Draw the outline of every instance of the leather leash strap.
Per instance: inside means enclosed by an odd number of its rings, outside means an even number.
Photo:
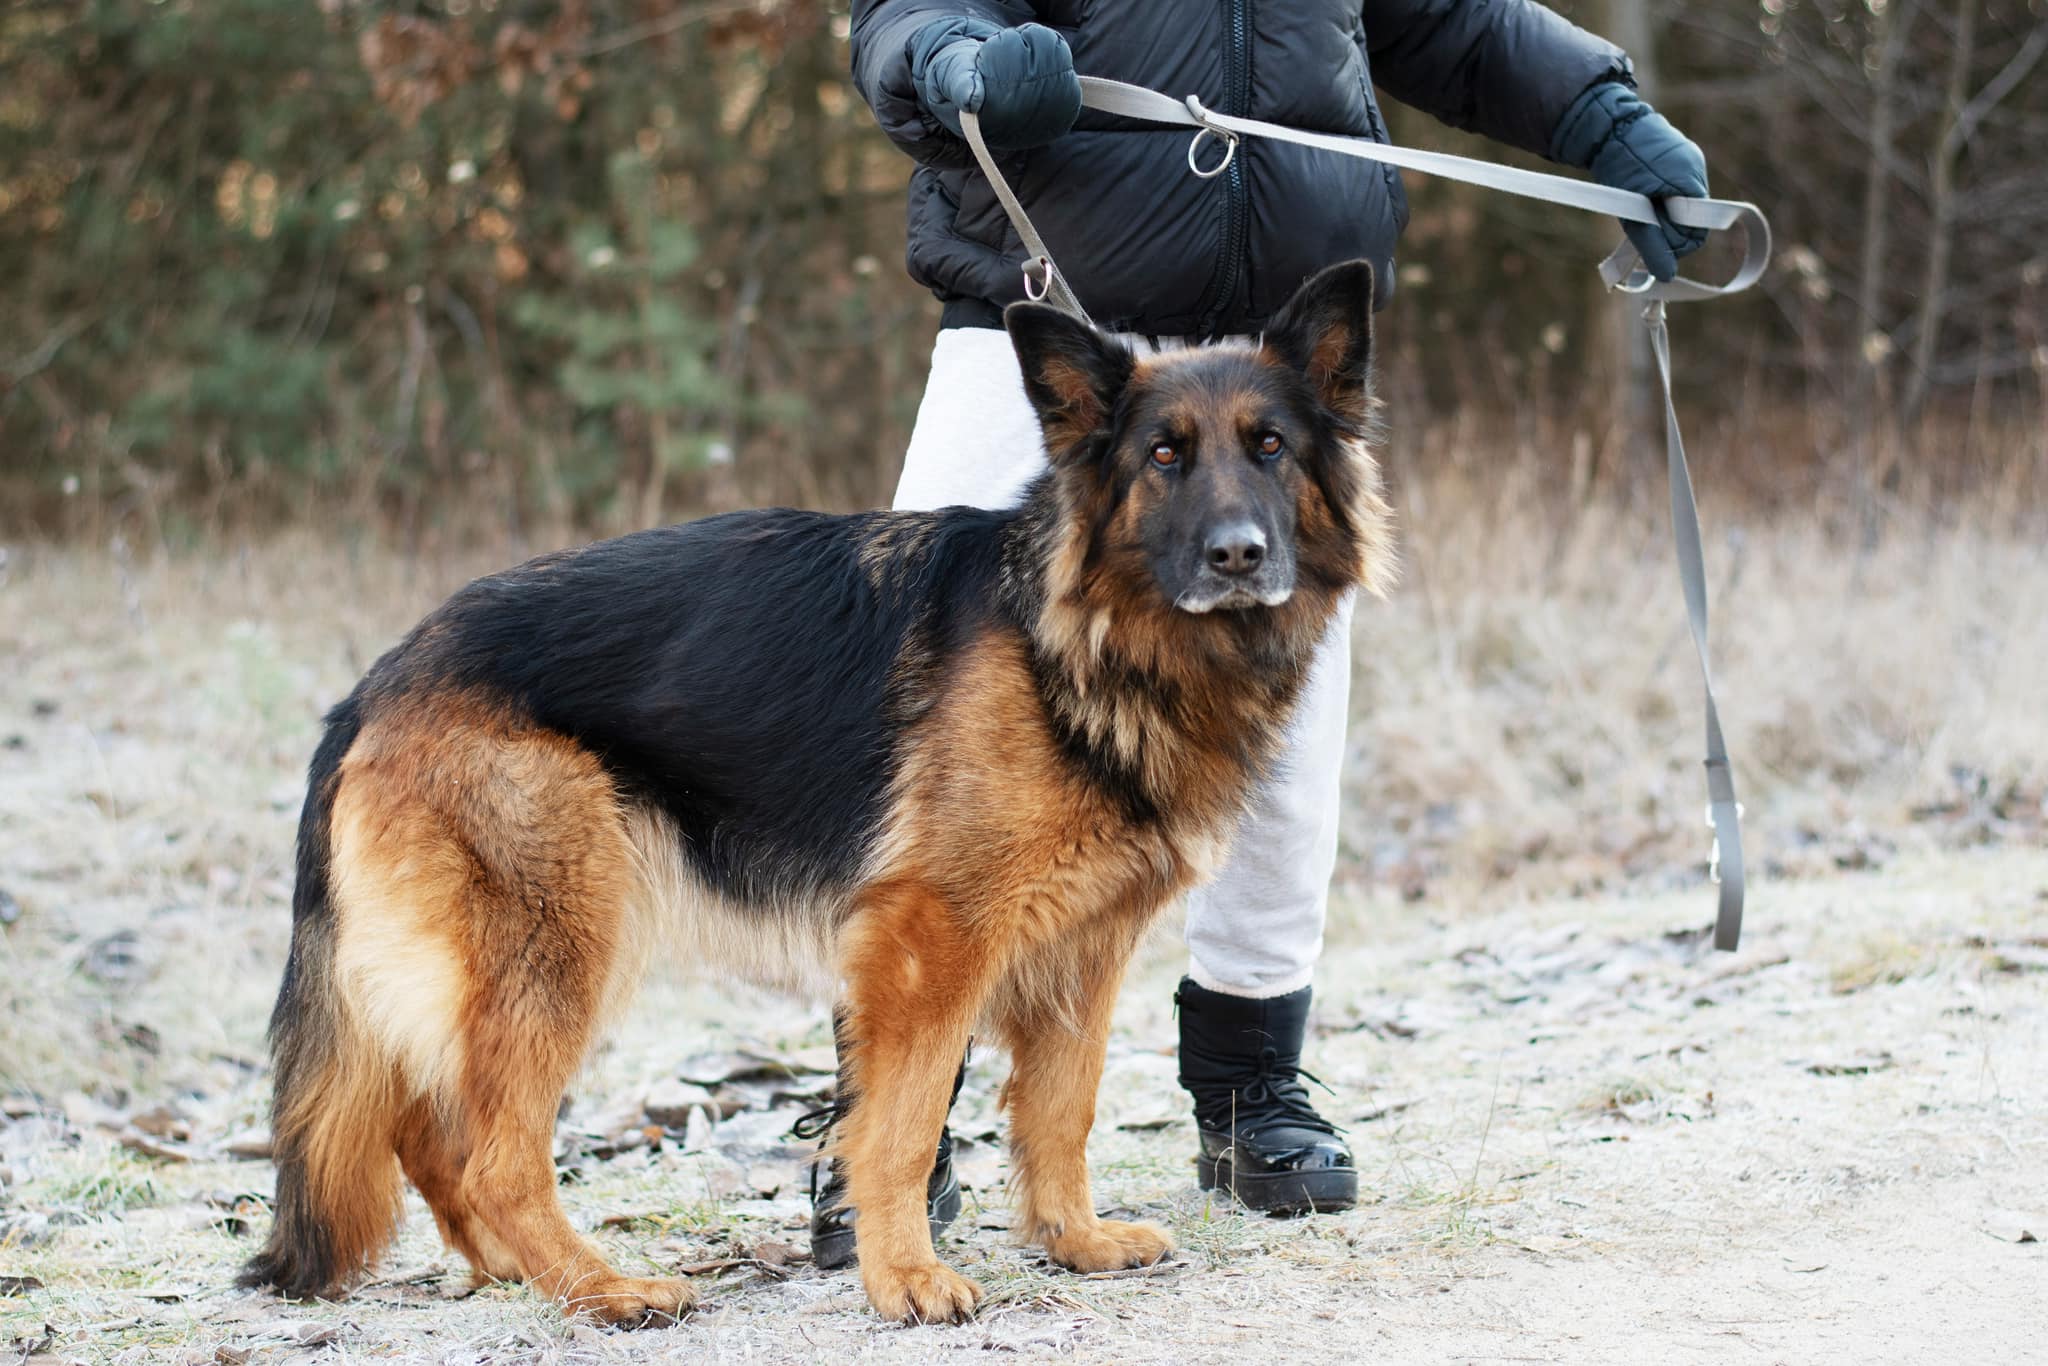
[[[1768,223],[1753,203],[1672,196],[1660,202],[1665,217],[1681,226],[1718,231],[1740,226],[1745,236],[1745,258],[1729,281],[1717,286],[1681,277],[1659,282],[1646,272],[1626,239],[1598,268],[1610,289],[1641,296],[1665,405],[1667,458],[1672,524],[1688,622],[1698,657],[1705,697],[1708,795],[1707,819],[1715,834],[1708,870],[1720,888],[1714,947],[1732,952],[1739,941],[1745,887],[1740,824],[1741,814],[1713,690],[1709,656],[1706,576],[1696,502],[1673,398],[1665,304],[1721,298],[1746,290],[1762,276],[1772,252]],[[1196,96],[1178,99],[1128,83],[1082,76],[1082,104],[1097,112],[1197,130],[1187,152],[1191,173],[1210,179],[1228,167],[1243,137],[1270,138],[1649,225],[1659,221],[1658,207],[1642,194],[1448,154],[1407,149],[1362,138],[1306,131],[1208,110]],[[974,113],[961,113],[962,134],[1030,256],[1024,267],[1025,293],[1088,321],[1086,313],[988,148]],[[1205,168],[1199,158],[1208,139],[1220,143],[1222,159]]]

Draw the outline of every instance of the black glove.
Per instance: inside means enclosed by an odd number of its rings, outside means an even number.
[[[956,135],[961,135],[960,112],[978,114],[985,139],[996,150],[1040,146],[1070,130],[1081,109],[1081,89],[1067,42],[1057,31],[1034,23],[1008,29],[974,17],[937,20],[914,31],[908,43],[912,77],[923,109]]]
[[[1589,87],[1567,110],[1552,137],[1551,159],[1587,170],[1603,185],[1642,193],[1659,206],[1659,224],[1623,223],[1624,231],[1650,273],[1659,280],[1669,281],[1677,272],[1677,259],[1699,248],[1707,238],[1704,230],[1675,225],[1662,215],[1661,202],[1667,196],[1705,197],[1708,186],[1703,152],[1628,87],[1615,81]]]

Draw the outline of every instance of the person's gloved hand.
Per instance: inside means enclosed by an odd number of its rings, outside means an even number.
[[[993,149],[1006,150],[1040,146],[1070,130],[1081,109],[1081,89],[1067,42],[1057,31],[1032,23],[1009,29],[979,19],[964,17],[933,21],[912,33],[908,45],[912,76],[923,108],[957,136],[961,133],[960,114],[963,110],[979,116],[982,134]]]
[[[1659,205],[1666,196],[1705,197],[1708,187],[1704,153],[1627,86],[1616,81],[1591,86],[1568,108],[1552,137],[1551,159],[1587,170],[1602,184],[1643,194]],[[1679,226],[1664,218],[1658,225],[1623,222],[1624,231],[1648,270],[1657,280],[1668,281],[1676,275],[1677,259],[1699,248],[1707,238],[1704,230]]]

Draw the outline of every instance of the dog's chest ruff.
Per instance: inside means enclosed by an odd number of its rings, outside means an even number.
[[[928,885],[969,925],[997,921],[1040,941],[1083,928],[1103,917],[1131,916],[1145,921],[1174,896],[1214,874],[1234,831],[1251,774],[1231,755],[1236,739],[1218,748],[1193,744],[1178,728],[1157,723],[1158,714],[1101,687],[1089,701],[1109,717],[1154,717],[1148,733],[1113,725],[1104,738],[1143,788],[1138,798],[1077,759],[1061,731],[1068,723],[1035,675],[1022,633],[992,630],[976,644],[942,695],[907,740],[884,827],[869,867],[869,882],[912,880]]]

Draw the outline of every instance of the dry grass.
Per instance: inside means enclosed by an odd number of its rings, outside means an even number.
[[[0,880],[19,915],[0,932],[0,1091],[67,1117],[1,1125],[0,1275],[35,1275],[47,1289],[0,1299],[0,1335],[64,1358],[151,1360],[192,1347],[298,1351],[280,1320],[336,1330],[335,1352],[442,1360],[614,1360],[671,1350],[778,1360],[841,1353],[902,1360],[980,1345],[1103,1359],[1202,1359],[1242,1350],[1436,1357],[1489,1352],[1627,1359],[1603,1330],[1711,1351],[1718,1333],[1769,1347],[1796,1303],[1827,1329],[1788,1355],[1823,1360],[1857,1341],[1858,1275],[1888,1271],[1913,1288],[1995,1272],[2033,1251],[1982,1237],[1977,1211],[2037,1198],[2047,1018],[2042,973],[2009,969],[1980,945],[2038,935],[2048,872],[2039,855],[1971,848],[2040,845],[2048,764],[2048,563],[2007,511],[1966,506],[1849,546],[1816,519],[1709,508],[1718,670],[1762,885],[1744,954],[1730,964],[1660,934],[1706,920],[1695,681],[1660,513],[1599,502],[1565,521],[1538,512],[1545,471],[1522,460],[1485,485],[1458,465],[1402,482],[1408,575],[1392,600],[1359,611],[1344,855],[1315,1058],[1355,1128],[1369,1208],[1301,1225],[1242,1219],[1188,1189],[1189,1127],[1116,1129],[1175,1113],[1164,996],[1176,969],[1168,927],[1126,999],[1096,1152],[1103,1197],[1171,1222],[1186,1252],[1162,1278],[1080,1282],[1006,1246],[997,1185],[957,1257],[995,1290],[984,1321],[955,1335],[876,1328],[843,1277],[728,1272],[710,1290],[717,1311],[674,1335],[602,1336],[509,1287],[445,1300],[431,1228],[417,1210],[384,1284],[336,1309],[293,1310],[223,1289],[270,1178],[262,1163],[164,1165],[114,1147],[105,1115],[174,1099],[209,1143],[262,1119],[261,1030],[286,941],[292,829],[319,712],[415,617],[463,579],[543,546],[392,549],[298,533],[256,545],[137,557],[102,547],[11,546],[0,579]],[[629,1263],[667,1265],[719,1256],[735,1237],[791,1237],[789,1209],[713,1187],[700,1156],[669,1152],[599,1164],[571,1197],[579,1217],[648,1210],[656,1223],[599,1232]],[[723,1037],[815,1048],[824,1014],[665,981],[579,1085],[579,1113],[602,1108]],[[1992,1288],[1986,1340],[2020,1342],[2018,1300]],[[991,1125],[992,1060],[965,1098],[969,1125]],[[1918,1260],[1897,1261],[1873,1229],[1913,1227]],[[1821,1281],[1787,1267],[1809,1257],[1841,1268]],[[1666,1277],[1680,1271],[1728,1298],[1716,1303]]]
[[[1661,487],[1641,504],[1595,503],[1561,515],[1540,515],[1553,481],[1533,458],[1487,473],[1454,465],[1402,485],[1408,574],[1394,601],[1358,614],[1352,743],[1356,789],[1346,832],[1364,867],[1420,888],[1450,873],[1462,886],[1512,878],[1518,891],[1576,890],[1668,875],[1703,859],[1702,723],[1696,666],[1685,626]],[[2036,700],[2048,666],[2048,567],[2039,520],[2020,525],[1999,499],[1983,499],[1899,523],[1874,547],[1840,536],[1819,513],[1765,513],[1709,502],[1706,523],[1718,692],[1749,817],[1752,862],[1783,873],[1866,863],[1891,842],[1967,836],[1962,827],[2017,818],[2037,822],[2048,766],[2048,711]],[[1914,809],[1943,808],[1944,820],[1912,829]]]

